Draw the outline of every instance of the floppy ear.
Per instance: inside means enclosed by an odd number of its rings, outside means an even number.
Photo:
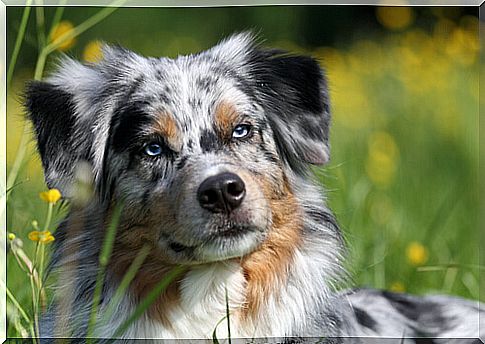
[[[44,169],[46,182],[49,187],[56,187],[67,197],[71,196],[71,185],[74,180],[74,174],[80,163],[85,167],[85,161],[90,165],[96,187],[101,184],[112,113],[116,105],[132,87],[132,81],[129,77],[133,71],[133,66],[145,63],[143,58],[129,51],[120,48],[104,45],[103,50],[103,59],[95,64],[84,64],[66,57],[60,60],[57,68],[46,81],[35,81],[27,85],[24,98],[28,116],[32,123]]]
[[[81,160],[89,160],[89,151],[83,141],[75,131],[76,121],[73,95],[57,85],[46,82],[34,81],[27,85],[25,96],[25,105],[28,111],[28,118],[31,120],[37,141],[37,145],[43,165],[47,185],[51,188],[59,188],[63,194],[68,194],[68,187],[71,182],[76,164]]]
[[[275,133],[275,137],[282,154],[293,169],[300,171],[305,170],[305,163],[321,165],[329,161],[329,146],[328,142],[330,119],[328,93],[326,81],[322,70],[315,59],[305,56],[292,55],[279,51],[261,51],[255,50],[253,55],[255,76],[262,104]]]

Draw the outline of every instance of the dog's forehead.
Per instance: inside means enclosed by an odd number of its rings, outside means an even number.
[[[227,64],[214,57],[208,53],[196,55],[182,56],[175,59],[162,58],[158,59],[151,59],[138,70],[138,75],[134,74],[130,82],[131,86],[130,97],[127,101],[135,101],[143,104],[145,112],[155,118],[169,115],[177,124],[178,128],[191,136],[197,135],[213,127],[214,117],[217,107],[221,104],[229,104],[239,112],[248,114],[252,112],[253,105],[241,76]]]

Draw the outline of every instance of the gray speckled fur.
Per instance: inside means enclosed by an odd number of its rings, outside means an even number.
[[[268,316],[286,323],[284,336],[301,337],[325,336],[328,343],[368,343],[377,341],[358,337],[393,337],[398,339],[381,339],[379,343],[404,343],[416,341],[400,337],[477,337],[485,334],[484,313],[476,302],[445,296],[418,297],[367,289],[337,292],[335,287],[345,275],[342,269],[344,249],[341,233],[331,212],[326,206],[322,192],[309,174],[309,164],[324,164],[329,158],[328,136],[330,121],[327,87],[322,73],[314,60],[259,48],[250,34],[240,34],[227,39],[208,51],[175,59],[143,57],[122,48],[105,46],[103,60],[96,64],[81,64],[69,59],[62,60],[56,72],[44,82],[30,84],[26,97],[26,104],[35,128],[48,186],[59,188],[68,197],[73,195],[72,186],[76,164],[85,160],[92,166],[97,198],[85,209],[71,212],[58,231],[53,254],[53,268],[60,269],[71,264],[69,284],[56,286],[71,296],[71,335],[81,337],[85,334],[103,234],[101,230],[109,200],[124,198],[128,216],[139,221],[150,214],[150,208],[162,195],[172,203],[180,199],[186,200],[214,166],[237,172],[242,167],[251,174],[264,176],[277,192],[285,175],[304,215],[302,246],[297,253],[284,293],[283,307]],[[173,114],[180,132],[176,154],[156,163],[134,157],[132,147],[139,143],[125,140],[133,127],[119,119],[128,115],[139,130],[133,138],[141,138],[161,110]],[[213,114],[215,105],[222,99],[229,99],[258,129],[258,144],[229,147],[218,141],[213,134]],[[210,219],[196,204],[183,201],[184,212],[176,219],[177,223],[161,236],[161,245],[168,253],[168,238],[197,246],[202,242]],[[253,208],[253,225],[261,230],[250,240],[264,241],[267,213]],[[56,308],[53,304],[42,325],[42,336],[51,337],[55,334]],[[102,306],[110,300],[117,282],[108,275],[103,292]],[[171,253],[174,260],[207,259],[206,252],[196,251],[191,258]],[[122,318],[130,308],[130,299],[119,304],[117,316]],[[111,324],[98,332],[107,337],[118,322],[114,317]],[[228,242],[224,252],[230,255],[240,243]],[[66,248],[75,242],[81,248],[75,254],[69,254]],[[148,331],[140,322],[132,333]],[[74,236],[67,234],[76,223],[80,227]],[[448,339],[433,339],[433,343],[449,343]],[[255,197],[254,202],[264,208],[265,204]],[[116,129],[124,135],[116,138]],[[161,227],[169,225],[161,219]]]

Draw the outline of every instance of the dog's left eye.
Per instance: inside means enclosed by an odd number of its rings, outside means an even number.
[[[162,151],[162,147],[159,143],[153,142],[149,142],[151,143],[147,143],[144,147],[144,153],[150,156],[157,156],[161,155]]]
[[[238,124],[234,129],[232,135],[233,138],[238,138],[236,139],[243,138],[249,135],[251,131],[251,126],[248,124]]]

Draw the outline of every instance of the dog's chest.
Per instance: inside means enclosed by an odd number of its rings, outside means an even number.
[[[322,279],[318,278],[317,289],[313,285],[312,277],[314,277],[313,261],[306,259],[300,254],[296,254],[294,263],[300,268],[292,270],[285,283],[261,301],[264,306],[255,314],[250,317],[244,317],[247,283],[242,268],[238,262],[233,261],[196,267],[189,271],[181,283],[179,299],[177,305],[166,311],[170,327],[147,316],[138,320],[130,330],[127,338],[202,338],[213,339],[214,329],[218,338],[228,338],[227,309],[229,309],[229,318],[231,333],[231,337],[255,338],[270,337],[282,337],[299,333],[306,333],[306,324],[309,314],[314,314],[318,310],[315,306],[321,298],[321,293],[325,294],[326,287]]]
[[[229,321],[236,331],[237,325],[237,310],[241,308],[245,301],[245,289],[246,283],[239,264],[231,263],[214,264],[210,266],[197,267],[188,272],[181,284],[179,305],[169,312],[169,318],[173,328],[171,332],[175,338],[192,337],[199,337],[211,338],[215,329],[221,337],[227,336],[227,313],[229,313]]]
[[[228,336],[227,315],[229,311],[229,320],[231,327],[231,336],[244,336],[246,331],[240,331],[240,324],[238,318],[238,313],[243,307],[245,300],[245,292],[246,282],[239,264],[230,262],[195,267],[189,271],[181,282],[179,299],[177,305],[168,310],[167,318],[170,326],[146,318],[139,320],[133,330],[137,332],[136,336],[140,338],[140,332],[144,332],[144,338],[212,338],[215,330],[218,337],[222,338]]]

